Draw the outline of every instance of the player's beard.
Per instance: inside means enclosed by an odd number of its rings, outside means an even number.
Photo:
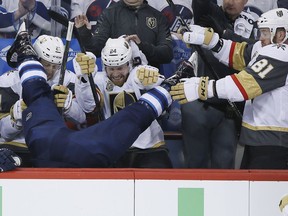
[[[120,74],[116,76],[111,75],[109,78],[116,86],[121,86],[119,87],[124,86],[122,85],[126,82],[128,75],[127,77],[121,74]]]

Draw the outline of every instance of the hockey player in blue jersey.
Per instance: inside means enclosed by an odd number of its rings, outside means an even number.
[[[195,25],[191,26],[190,31],[183,34],[183,39],[185,43],[201,45],[204,48],[213,50],[213,54],[221,62],[241,72],[230,75],[218,80],[210,80],[206,77],[191,78],[184,82],[173,86],[171,92],[173,99],[177,99],[182,103],[199,99],[206,100],[213,97],[225,99],[232,101],[242,101],[246,100],[239,143],[245,147],[241,168],[246,169],[288,169],[288,117],[287,113],[288,87],[287,81],[288,77],[287,69],[288,65],[288,10],[283,8],[277,8],[262,14],[257,22],[260,34],[260,40],[254,44],[238,43],[230,40],[220,39],[218,33],[213,33],[213,29],[209,28],[203,28]]]
[[[42,66],[37,60],[37,56],[31,44],[27,31],[22,31],[17,35],[16,39],[7,54],[7,63],[17,62],[20,77],[23,90],[22,97],[28,108],[24,111],[22,116],[24,131],[26,142],[31,153],[35,166],[40,167],[110,167],[112,163],[121,157],[137,138],[171,103],[171,98],[168,91],[171,84],[179,81],[181,77],[181,73],[176,74],[167,80],[162,85],[157,87],[142,95],[139,100],[106,120],[94,125],[80,131],[74,131],[68,128],[65,124],[55,105],[50,86],[46,82],[46,75]]]

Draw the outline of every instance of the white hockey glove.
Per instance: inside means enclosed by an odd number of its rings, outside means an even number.
[[[16,130],[21,130],[22,128],[22,113],[27,107],[23,100],[21,99],[19,99],[10,109],[11,125],[12,123],[13,128],[18,129]]]
[[[88,75],[91,74],[92,74],[93,78],[95,76],[98,70],[98,68],[96,64],[96,57],[93,53],[89,52],[86,52],[86,54],[84,53],[77,53],[76,57],[73,60],[73,65],[75,72],[76,76],[77,74],[78,79],[80,79],[84,78],[86,82],[87,80],[88,82]]]
[[[159,70],[158,68],[147,65],[141,65],[136,68],[136,72],[135,81],[140,88],[142,89],[146,89],[148,90],[160,85],[164,80],[165,78],[163,75],[159,74]]]
[[[215,47],[217,44],[219,40],[219,36],[218,33],[214,33],[214,30],[211,28],[207,28],[196,25],[189,25],[190,31],[184,32],[183,35],[183,41],[188,44],[200,45],[204,48],[209,50]]]
[[[64,112],[69,110],[72,104],[73,95],[72,93],[66,86],[54,84],[54,85],[51,86],[51,89],[54,93],[54,101],[57,107],[59,108],[63,108],[64,110]]]
[[[170,93],[172,97],[173,100],[178,100],[180,104],[184,104],[188,102],[197,100],[198,99],[205,100],[214,96],[213,87],[214,89],[214,80],[209,81],[208,77],[194,77],[187,79],[183,79],[184,82],[181,82],[171,87],[171,89]]]

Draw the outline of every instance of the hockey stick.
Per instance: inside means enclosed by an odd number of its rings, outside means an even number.
[[[63,86],[65,74],[67,62],[68,56],[72,34],[74,23],[69,21],[68,26],[68,28],[66,36],[66,42],[63,56],[62,60],[60,73],[59,80],[58,84]]]
[[[219,76],[217,73],[211,65],[207,60],[200,46],[194,45],[195,50],[196,50],[201,57],[203,61],[205,64],[213,74],[216,80],[220,79],[219,78]],[[174,0],[166,0],[169,5],[174,12],[178,17],[180,21],[182,26],[186,28],[187,31],[189,31],[189,27],[187,24],[180,15],[181,14],[177,14],[176,7],[173,1]],[[235,114],[239,119],[240,120],[242,120],[242,115],[238,108],[237,107],[234,102],[233,102],[228,99],[226,99],[226,100],[231,108]]]
[[[96,89],[96,85],[94,81],[91,73],[89,73],[88,76],[89,83],[91,88],[93,97],[96,105],[98,120],[100,121],[104,120],[104,116],[97,93]],[[57,22],[61,24],[66,27],[68,27],[69,21],[66,17],[50,9],[48,11],[49,16]],[[73,33],[79,44],[81,52],[86,54],[86,50],[83,44],[78,31],[76,27],[73,24]]]

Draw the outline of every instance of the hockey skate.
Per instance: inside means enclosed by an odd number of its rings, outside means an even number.
[[[25,22],[23,22],[20,27],[15,39],[15,40],[10,48],[7,53],[6,59],[9,66],[13,68],[15,68],[19,66],[24,60],[38,59],[37,53],[35,51],[31,43],[31,39],[26,29]]]

